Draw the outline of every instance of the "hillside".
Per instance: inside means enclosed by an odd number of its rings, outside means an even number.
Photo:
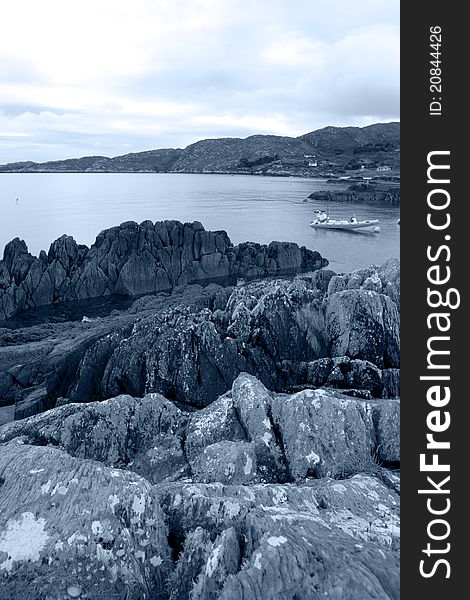
[[[400,153],[400,123],[380,123],[365,127],[326,127],[295,138],[271,135],[255,135],[245,138],[225,138],[201,140],[182,149],[160,149],[128,154],[111,158],[96,156],[39,163],[21,162],[0,165],[0,172],[165,172],[188,173],[225,173],[312,177],[339,176],[356,171],[377,171],[392,176],[399,175]]]

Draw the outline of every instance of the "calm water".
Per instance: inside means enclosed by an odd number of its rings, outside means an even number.
[[[292,241],[318,251],[330,261],[330,268],[339,272],[352,270],[372,264],[380,264],[389,257],[399,257],[399,208],[377,208],[365,205],[329,203],[330,216],[348,218],[355,212],[358,219],[376,218],[380,220],[381,230],[379,234],[356,233],[314,230],[309,226],[315,208],[325,208],[303,201],[311,192],[334,187],[322,180],[244,176],[172,174],[0,174],[0,249],[15,236],[24,239],[32,253],[37,255],[41,249],[48,250],[50,243],[64,233],[72,235],[78,243],[90,245],[101,230],[129,220],[134,221],[176,219],[184,222],[198,220],[209,230],[225,229],[234,244],[248,240],[268,244],[271,240]]]

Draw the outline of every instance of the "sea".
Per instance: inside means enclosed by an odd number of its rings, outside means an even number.
[[[26,174],[0,174],[0,249],[15,236],[25,240],[30,252],[36,255],[43,249],[47,251],[51,242],[65,233],[73,236],[78,243],[91,245],[100,231],[126,221],[163,220],[172,219],[184,222],[200,221],[207,230],[225,230],[234,244],[246,241],[268,243],[274,240],[295,242],[316,251],[329,260],[329,268],[339,273],[351,271],[371,265],[380,265],[388,258],[399,258],[400,243],[399,208],[347,203],[330,202],[328,208],[321,203],[304,202],[308,195],[317,190],[344,189],[350,184],[330,183],[322,179],[211,174],[164,174],[142,173],[123,174],[105,173],[30,173]],[[381,232],[376,233],[315,230],[310,227],[315,209],[327,209],[332,218],[348,218],[354,214],[359,219],[379,219]]]

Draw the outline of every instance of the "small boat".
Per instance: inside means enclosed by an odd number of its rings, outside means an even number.
[[[377,219],[371,220],[356,221],[332,219],[329,218],[321,222],[317,220],[310,222],[310,227],[317,229],[327,229],[349,231],[363,230],[376,233],[380,231],[379,222]]]

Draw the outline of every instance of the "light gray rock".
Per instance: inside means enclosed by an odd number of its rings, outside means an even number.
[[[369,290],[350,289],[334,293],[329,299],[326,314],[326,322],[328,341],[329,355],[333,357],[345,355],[355,359],[368,360],[380,368],[391,368],[399,366],[399,317],[396,305],[389,297]]]
[[[225,486],[218,484],[171,484],[160,489],[162,505],[167,515],[170,529],[179,540],[187,537],[192,541],[195,529],[205,552],[199,551],[198,562],[200,572],[190,597],[201,599],[210,598],[242,599],[315,598],[327,595],[354,600],[365,598],[399,599],[399,566],[398,559],[399,537],[398,519],[399,509],[398,496],[374,477],[358,475],[346,480],[313,480],[307,485],[279,485]],[[180,575],[197,562],[188,560],[195,552],[186,554],[183,550],[178,566]],[[209,550],[204,531],[217,536]],[[238,538],[237,531],[243,531],[243,539]],[[195,578],[193,568],[190,576]]]
[[[286,469],[285,458],[277,442],[271,412],[272,397],[263,384],[254,377],[242,372],[234,382],[232,388],[233,402],[241,424],[248,438],[254,444],[259,472],[264,482],[283,481],[286,477]]]
[[[254,445],[246,442],[238,442],[225,441],[212,444],[206,447],[198,457],[191,465],[193,476],[196,481],[205,483],[218,482],[228,485],[233,484],[250,485],[259,481],[259,477],[257,467],[257,459]]]
[[[66,598],[70,585],[81,591],[81,596],[97,599],[120,600],[126,592],[128,598],[149,597],[164,597],[166,582],[171,566],[171,560],[163,514],[150,483],[135,474],[104,466],[92,461],[73,458],[61,450],[51,447],[28,446],[15,439],[12,443],[2,445],[0,455],[0,471],[2,475],[0,490],[0,572],[2,579],[0,598],[13,598],[20,600],[34,597],[43,598]]]
[[[105,401],[86,404],[67,404],[29,418],[7,424],[0,429],[0,443],[9,441],[20,436],[25,436],[34,444],[50,444],[61,447],[72,456],[100,461],[108,465],[126,465],[140,452],[145,452],[156,445],[165,435],[172,436],[184,430],[186,418],[174,404],[157,394],[148,394],[142,400],[124,395]]]
[[[299,481],[307,477],[341,477],[372,469],[372,454],[374,447],[372,418],[363,402],[321,389],[305,390],[289,396],[277,394],[272,401],[272,417],[277,427],[282,441],[289,472],[292,478]]]
[[[247,437],[238,419],[231,393],[227,393],[220,397],[207,407],[190,414],[186,434],[185,447],[187,455],[190,461],[195,461],[207,446],[223,441],[246,441]]]

